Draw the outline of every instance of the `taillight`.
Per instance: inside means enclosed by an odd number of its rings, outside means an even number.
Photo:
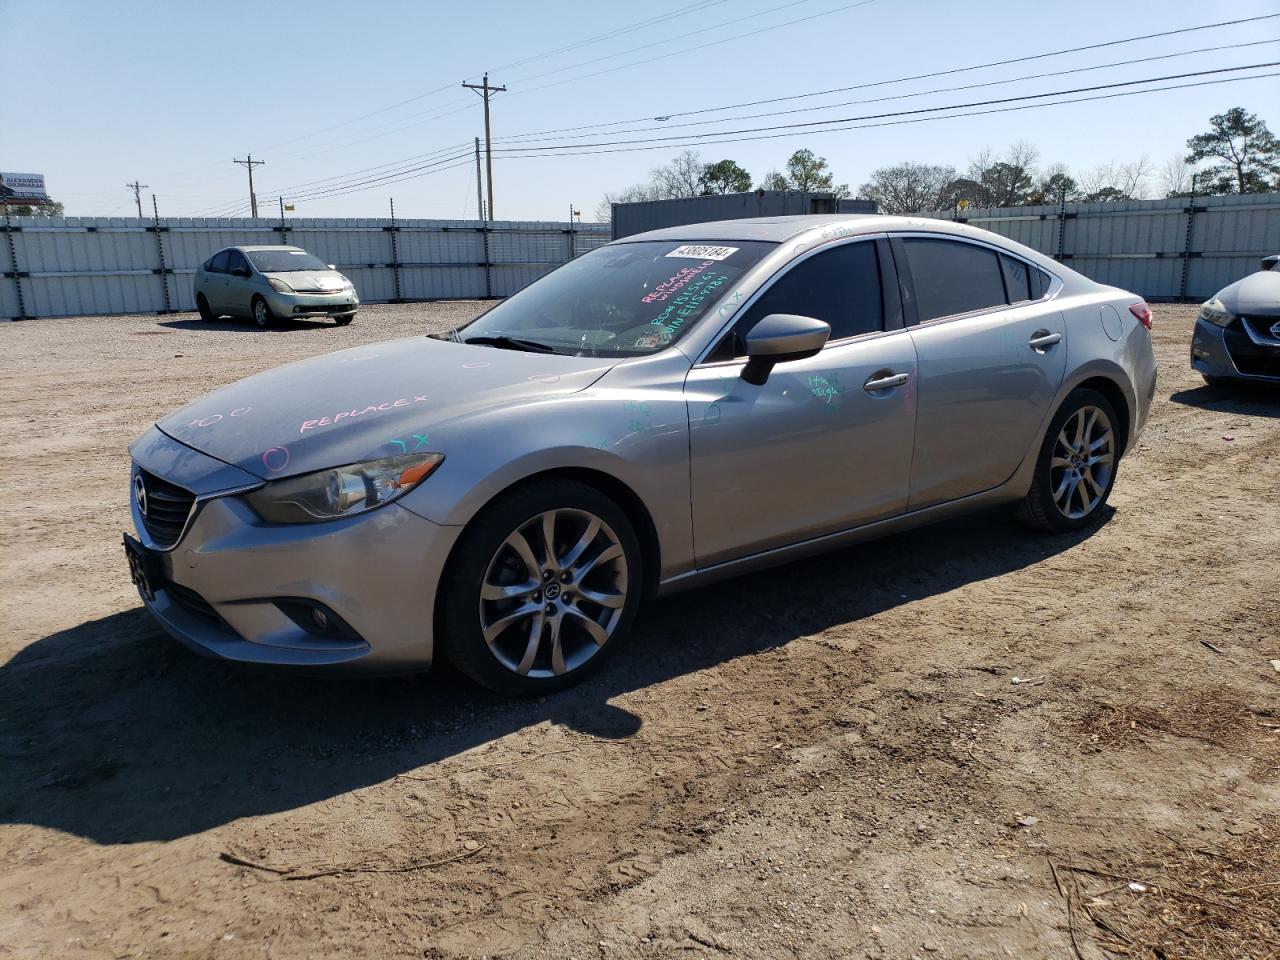
[[[1150,330],[1152,326],[1152,312],[1146,301],[1140,301],[1129,306],[1129,310],[1136,319],[1146,328]]]

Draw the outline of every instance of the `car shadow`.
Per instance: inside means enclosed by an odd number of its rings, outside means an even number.
[[[643,718],[609,702],[619,695],[780,646],[836,624],[854,623],[897,606],[1032,566],[1083,541],[1092,531],[1060,536],[1035,535],[999,515],[984,512],[661,600],[647,613],[629,647],[590,680],[559,695],[531,701],[505,701],[478,688],[443,665],[418,678],[344,679],[303,676],[200,659],[165,636],[141,607],[81,624],[33,643],[0,669],[0,749],[7,770],[0,782],[0,822],[41,825],[109,844],[174,839],[247,817],[293,809],[414,771],[533,725],[550,721],[598,738],[625,739],[641,729]]]
[[[268,328],[260,328],[252,321],[223,317],[208,322],[193,316],[189,319],[178,319],[159,321],[157,325],[177,330],[263,333],[302,330],[341,329],[337,324],[330,320],[297,319],[287,318],[278,319]]]
[[[1173,393],[1170,397],[1171,402],[1212,411],[1273,418],[1280,418],[1280,384],[1275,385],[1257,382],[1243,381],[1218,387],[1206,385]]]

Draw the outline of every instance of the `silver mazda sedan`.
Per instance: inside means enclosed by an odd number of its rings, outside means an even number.
[[[352,282],[333,267],[301,248],[277,245],[225,247],[196,268],[192,291],[201,320],[211,321],[222,315],[251,318],[260,327],[269,327],[282,318],[332,317],[339,326],[351,323],[359,306],[359,300]]]
[[[441,654],[476,680],[508,695],[548,693],[584,677],[624,643],[639,611],[652,597],[975,509],[1008,503],[1034,528],[1071,532],[1095,521],[1146,419],[1156,382],[1148,306],[1134,294],[1098,284],[1014,242],[961,224],[878,216],[760,218],[671,228],[626,238],[581,256],[454,331],[347,350],[281,367],[218,390],[162,419],[131,445],[134,536],[124,537],[131,573],[147,606],[170,634],[198,651],[227,659],[296,666],[419,671]]]

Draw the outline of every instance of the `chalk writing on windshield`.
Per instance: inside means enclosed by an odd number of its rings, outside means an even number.
[[[676,293],[709,267],[714,264],[714,260],[707,260],[695,267],[684,267],[667,280],[658,284],[641,299],[644,304],[664,301]]]
[[[659,336],[671,337],[685,321],[697,314],[701,309],[704,301],[729,279],[726,275],[714,272],[707,272],[696,277],[674,296],[658,315],[649,322],[657,328]]]

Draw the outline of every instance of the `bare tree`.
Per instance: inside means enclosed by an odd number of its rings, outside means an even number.
[[[697,151],[684,150],[667,166],[654,168],[650,173],[651,181],[659,199],[672,199],[696,196],[702,194],[702,177],[704,166]]]
[[[979,196],[963,198],[984,206],[1001,207],[1018,205],[1025,202],[1032,190],[1039,156],[1038,150],[1024,140],[1011,145],[999,158],[988,148],[984,148],[971,159],[966,179],[980,185]]]
[[[860,196],[877,201],[882,213],[894,215],[935,211],[951,206],[954,200],[947,188],[957,178],[954,167],[909,162],[873,170],[870,180],[859,188]]]
[[[786,176],[776,169],[767,172],[763,177],[758,185],[757,189],[774,191],[779,190],[787,190],[789,186]]]
[[[1140,199],[1146,193],[1146,182],[1151,172],[1151,165],[1148,156],[1144,155],[1137,160],[1129,163],[1119,164],[1114,161],[1109,161],[1079,175],[1080,199],[1086,202],[1101,202]]]
[[[1188,193],[1191,183],[1193,169],[1191,165],[1187,163],[1184,156],[1180,154],[1176,154],[1167,158],[1159,172],[1159,191],[1166,197],[1182,196]]]

